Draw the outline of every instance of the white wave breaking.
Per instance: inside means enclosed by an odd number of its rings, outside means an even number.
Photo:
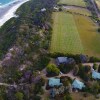
[[[12,2],[11,2],[8,4],[1,6],[0,9],[7,10],[7,8],[5,7],[9,6],[9,8],[7,12],[3,14],[2,12],[3,15],[0,19],[0,27],[7,21],[13,17],[16,17],[15,13],[18,8],[24,3],[30,0],[16,0]]]

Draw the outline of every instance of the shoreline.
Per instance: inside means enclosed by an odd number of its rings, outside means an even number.
[[[10,4],[8,4],[8,5],[4,7],[0,7],[0,27],[7,21],[13,17],[17,17],[15,14],[16,11],[20,6],[26,2],[30,1],[28,0],[18,0]]]

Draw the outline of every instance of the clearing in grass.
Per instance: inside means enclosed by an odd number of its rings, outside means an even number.
[[[63,4],[72,5],[79,6],[86,7],[84,0],[59,0],[58,4]]]
[[[75,23],[74,18],[73,20],[73,16],[72,14],[68,14],[63,12],[54,12],[53,15],[53,21],[54,19],[53,28],[53,32],[52,37],[50,50],[52,53],[56,52],[65,53],[69,53],[76,54],[83,53],[83,47],[81,43],[80,37],[76,26]]]

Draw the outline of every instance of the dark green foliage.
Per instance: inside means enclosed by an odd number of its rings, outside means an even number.
[[[93,69],[95,70],[99,67],[98,66],[95,62],[93,65]]]
[[[38,84],[35,84],[34,90],[34,94],[37,94],[41,92],[42,88],[42,87],[41,83],[36,83]]]
[[[68,54],[58,53],[51,53],[48,55],[54,58],[56,58],[60,56],[64,56],[72,58],[74,58],[74,60],[75,60],[77,64],[82,63],[80,56],[82,54],[75,54],[77,55],[72,54]],[[96,62],[100,62],[100,58],[94,57],[93,56],[91,57],[87,58],[89,57],[86,58],[90,61],[87,62],[93,62],[91,63]]]
[[[70,94],[66,94],[63,99],[64,100],[72,100],[72,98]]]
[[[61,84],[62,82],[64,86],[70,86],[68,85],[72,84],[72,79],[71,78],[66,76],[61,76],[63,77],[60,77]]]
[[[23,100],[24,95],[22,94],[24,93],[18,92],[15,94],[16,99],[19,100]]]
[[[41,100],[41,97],[39,96],[34,96],[33,100]]]
[[[60,57],[61,56],[65,56],[71,58],[75,58],[73,59],[77,62],[75,63],[81,63],[80,55],[79,54],[73,55],[75,54],[69,54],[57,53],[51,53],[48,55],[54,58]]]
[[[50,60],[50,58],[44,55],[40,55],[39,57],[41,58],[38,58],[35,64],[36,69],[41,70],[47,66]]]
[[[96,62],[100,62],[100,58],[94,57],[90,57],[90,58],[89,62],[93,62],[91,63]]]
[[[76,76],[78,74],[79,70],[79,68],[77,64],[74,68],[73,76],[74,74]]]
[[[80,64],[79,66],[79,70],[78,75],[85,81],[89,81],[91,77],[91,74],[89,73],[90,71],[90,66],[84,66]]]
[[[98,71],[100,74],[100,66],[99,64]]]
[[[0,100],[7,100],[6,91],[6,87],[4,86],[0,86]]]
[[[100,28],[98,28],[98,32],[100,32]]]
[[[72,64],[63,64],[59,65],[59,70],[60,68],[61,72],[66,73],[70,72],[74,67],[76,65]]]
[[[89,66],[84,66],[85,71],[84,69],[85,73],[89,73],[91,71],[91,67]]]
[[[17,31],[17,27],[18,23],[17,25],[17,19],[13,18],[11,19],[4,24],[0,29],[0,38],[1,36],[0,43],[0,56],[2,56],[7,50],[11,45],[12,47],[12,45],[16,39]],[[16,27],[15,25],[16,22]]]
[[[30,38],[33,34],[32,35],[33,31],[33,27],[38,29],[35,30],[39,31],[40,27],[42,29],[45,25],[47,26],[46,22],[48,22],[48,24],[51,20],[51,14],[53,7],[54,4],[55,6],[56,0],[32,0],[24,4],[18,9],[16,13],[19,17],[17,18],[13,18],[6,22],[0,29],[0,35],[2,39],[0,39],[0,56],[2,57],[5,52],[6,54],[7,49],[11,46],[17,41],[17,43],[20,43],[23,47],[23,43],[28,42],[29,44]],[[39,47],[41,42],[39,41],[43,41],[40,38],[36,37],[38,35],[34,35],[35,39],[36,40],[32,41],[31,42],[29,45],[33,46],[33,42],[35,45],[35,43],[37,44],[38,42],[38,47]],[[48,49],[49,44],[48,42],[44,42],[43,44],[43,48],[46,49]],[[41,12],[42,7],[43,8],[46,8],[46,12]],[[50,30],[48,28],[47,30],[48,34]],[[48,37],[49,37],[49,33],[47,36]],[[46,37],[43,39],[45,40]],[[33,49],[32,47],[31,49]]]

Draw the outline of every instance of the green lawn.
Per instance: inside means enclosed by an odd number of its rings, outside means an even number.
[[[58,4],[63,4],[72,5],[79,6],[86,7],[84,0],[59,0]]]
[[[84,53],[89,55],[94,56],[100,57],[100,33],[97,32],[97,28],[98,28],[90,18],[82,16],[76,15],[74,15],[74,17],[78,31],[84,48]]]
[[[85,17],[81,15],[75,15],[63,12],[54,12],[53,15],[53,21],[54,19],[52,36],[50,50],[51,53],[57,52],[64,53],[68,53],[77,54],[81,53],[86,54],[90,56],[95,56],[100,57],[100,33],[97,32],[97,28],[98,28],[94,23],[89,17]]]
[[[83,47],[81,43],[81,42],[77,28],[75,24],[75,22],[73,18],[73,15],[64,13],[65,12],[54,12],[53,15],[54,24],[53,25],[53,31],[51,43],[50,51],[53,52],[70,53],[74,53],[73,54],[79,53],[83,53]]]

